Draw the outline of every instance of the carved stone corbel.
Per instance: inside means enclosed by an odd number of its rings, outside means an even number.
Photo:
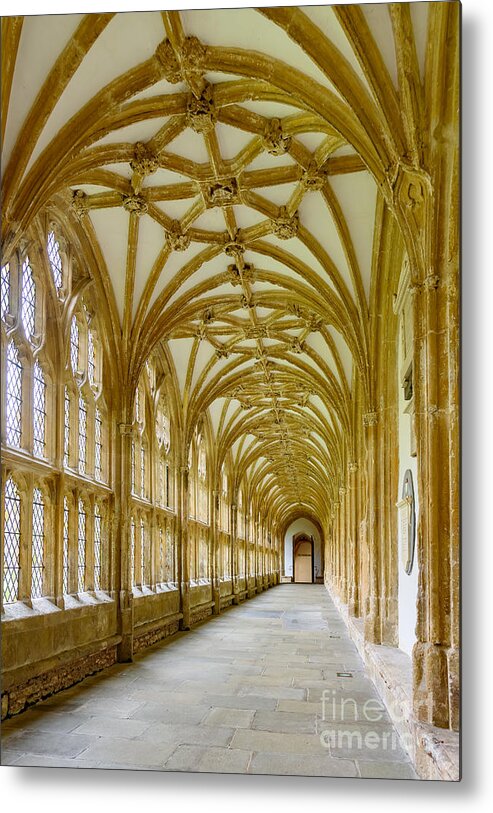
[[[80,223],[86,215],[88,211],[88,199],[86,194],[83,190],[77,189],[72,192],[71,208],[75,216]]]

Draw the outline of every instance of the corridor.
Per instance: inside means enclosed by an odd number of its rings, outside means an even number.
[[[415,778],[415,773],[385,710],[341,619],[324,586],[288,584],[279,586],[138,655],[132,664],[118,664],[2,724],[2,765],[153,769],[157,770],[354,777]]]

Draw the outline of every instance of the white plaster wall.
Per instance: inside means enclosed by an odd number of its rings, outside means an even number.
[[[399,647],[410,655],[416,639],[415,632],[417,613],[418,574],[417,551],[415,546],[414,564],[410,575],[406,573],[398,551],[398,604],[399,622],[398,626],[399,638]],[[404,398],[404,391],[399,382],[399,482],[396,502],[401,499],[403,478],[407,469],[411,469],[415,496],[416,520],[416,526],[419,514],[419,497],[417,489],[417,457],[411,457],[410,427],[411,417],[403,412],[408,404]],[[401,344],[399,340],[399,371],[401,368]]]
[[[293,577],[293,536],[301,532],[305,532],[309,536],[313,536],[314,542],[314,576],[315,580],[322,575],[322,546],[320,534],[315,524],[309,520],[304,518],[299,518],[288,527],[285,534],[284,547],[284,571],[283,575]]]

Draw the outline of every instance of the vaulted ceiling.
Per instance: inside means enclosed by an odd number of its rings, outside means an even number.
[[[3,106],[8,107],[2,152],[6,246],[50,200],[62,201],[91,243],[106,284],[113,320],[121,334],[122,358],[129,369],[138,370],[153,347],[161,341],[175,372],[189,437],[198,419],[208,414],[220,457],[231,451],[239,477],[245,473],[285,517],[296,508],[322,520],[327,508],[327,484],[336,473],[342,436],[348,431],[353,373],[368,363],[368,318],[375,249],[382,208],[385,165],[414,148],[412,135],[404,131],[399,111],[404,73],[403,42],[407,44],[417,83],[423,82],[429,6],[425,1],[391,13],[387,5],[40,16],[4,20]]]

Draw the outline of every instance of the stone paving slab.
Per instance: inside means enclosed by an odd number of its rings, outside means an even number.
[[[288,775],[405,778],[415,778],[414,771],[361,660],[325,588],[317,585],[283,585],[256,597],[197,627],[139,653],[132,664],[119,664],[46,701],[2,725],[2,764],[149,770],[250,773]],[[337,671],[350,671],[354,677],[339,678]],[[374,716],[367,720],[368,702]],[[375,718],[375,702],[380,712]]]

